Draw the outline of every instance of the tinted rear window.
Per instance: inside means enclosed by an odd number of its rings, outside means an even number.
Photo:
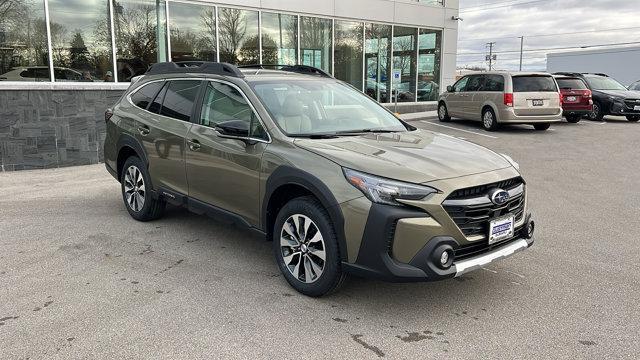
[[[500,92],[504,91],[504,80],[503,76],[499,75],[486,75],[485,80],[485,82],[483,90],[486,91],[493,91]]]
[[[201,82],[198,80],[175,80],[170,82],[166,94],[165,94],[160,114],[166,116],[185,121],[189,121],[193,110],[193,106],[197,96]]]
[[[558,78],[560,79],[556,79],[558,84],[561,89],[574,89],[583,90],[587,89],[587,87],[585,83],[580,79],[576,78]]]
[[[131,95],[131,100],[133,104],[145,110],[149,104],[153,99],[160,89],[164,83],[162,82],[154,82],[149,84],[145,85],[139,89]]]
[[[513,76],[513,92],[556,92],[558,91],[554,80],[551,76]]]

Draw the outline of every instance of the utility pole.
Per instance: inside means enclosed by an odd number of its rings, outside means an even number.
[[[495,42],[490,42],[486,44],[489,46],[489,54],[488,58],[489,62],[489,71],[492,71],[493,59],[494,59],[493,54],[493,46],[497,43]]]
[[[523,54],[523,50],[524,36],[521,36],[520,38],[521,42],[520,51],[520,58],[519,71],[522,71]]]

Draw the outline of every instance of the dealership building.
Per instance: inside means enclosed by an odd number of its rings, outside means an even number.
[[[233,1],[189,0],[0,0],[0,171],[49,168],[102,162],[102,145],[105,135],[104,111],[117,100],[133,77],[144,73],[152,63],[167,61],[219,61],[242,65],[265,64],[302,64],[317,67],[350,84],[382,103],[400,102],[400,109],[424,109],[436,100],[439,92],[455,80],[459,0],[239,0]]]

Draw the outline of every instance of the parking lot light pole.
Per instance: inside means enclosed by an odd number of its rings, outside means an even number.
[[[521,40],[520,53],[519,71],[522,71],[523,53],[523,46],[524,36],[521,36],[520,39]]]

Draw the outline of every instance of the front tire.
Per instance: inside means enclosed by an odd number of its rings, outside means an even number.
[[[313,297],[319,297],[336,290],[344,280],[345,275],[342,271],[340,253],[335,229],[329,215],[320,202],[311,196],[292,199],[280,211],[275,222],[273,234],[273,243],[275,259],[282,273],[289,284],[300,293]]]
[[[572,123],[578,123],[580,121],[581,117],[580,115],[567,115],[566,118],[567,122]]]
[[[638,122],[640,119],[640,115],[628,115],[626,117],[629,122]]]
[[[127,159],[122,169],[121,179],[121,190],[126,209],[133,218],[139,221],[149,221],[157,219],[162,216],[167,202],[152,197],[150,190],[150,178],[145,165],[138,157],[132,156]]]
[[[448,110],[446,105],[445,103],[441,103],[438,108],[438,117],[440,122],[449,122],[451,119],[450,115],[448,114]]]
[[[482,117],[482,123],[485,130],[490,131],[494,131],[498,129],[499,125],[496,119],[496,117],[494,112],[491,108],[487,108],[483,110]]]
[[[594,102],[592,111],[590,115],[589,114],[589,119],[595,121],[602,121],[604,117],[604,112],[603,112],[601,104],[597,102]]]
[[[535,130],[540,131],[544,131],[550,128],[551,124],[547,123],[544,123],[540,124],[535,124],[533,125],[535,129]]]

